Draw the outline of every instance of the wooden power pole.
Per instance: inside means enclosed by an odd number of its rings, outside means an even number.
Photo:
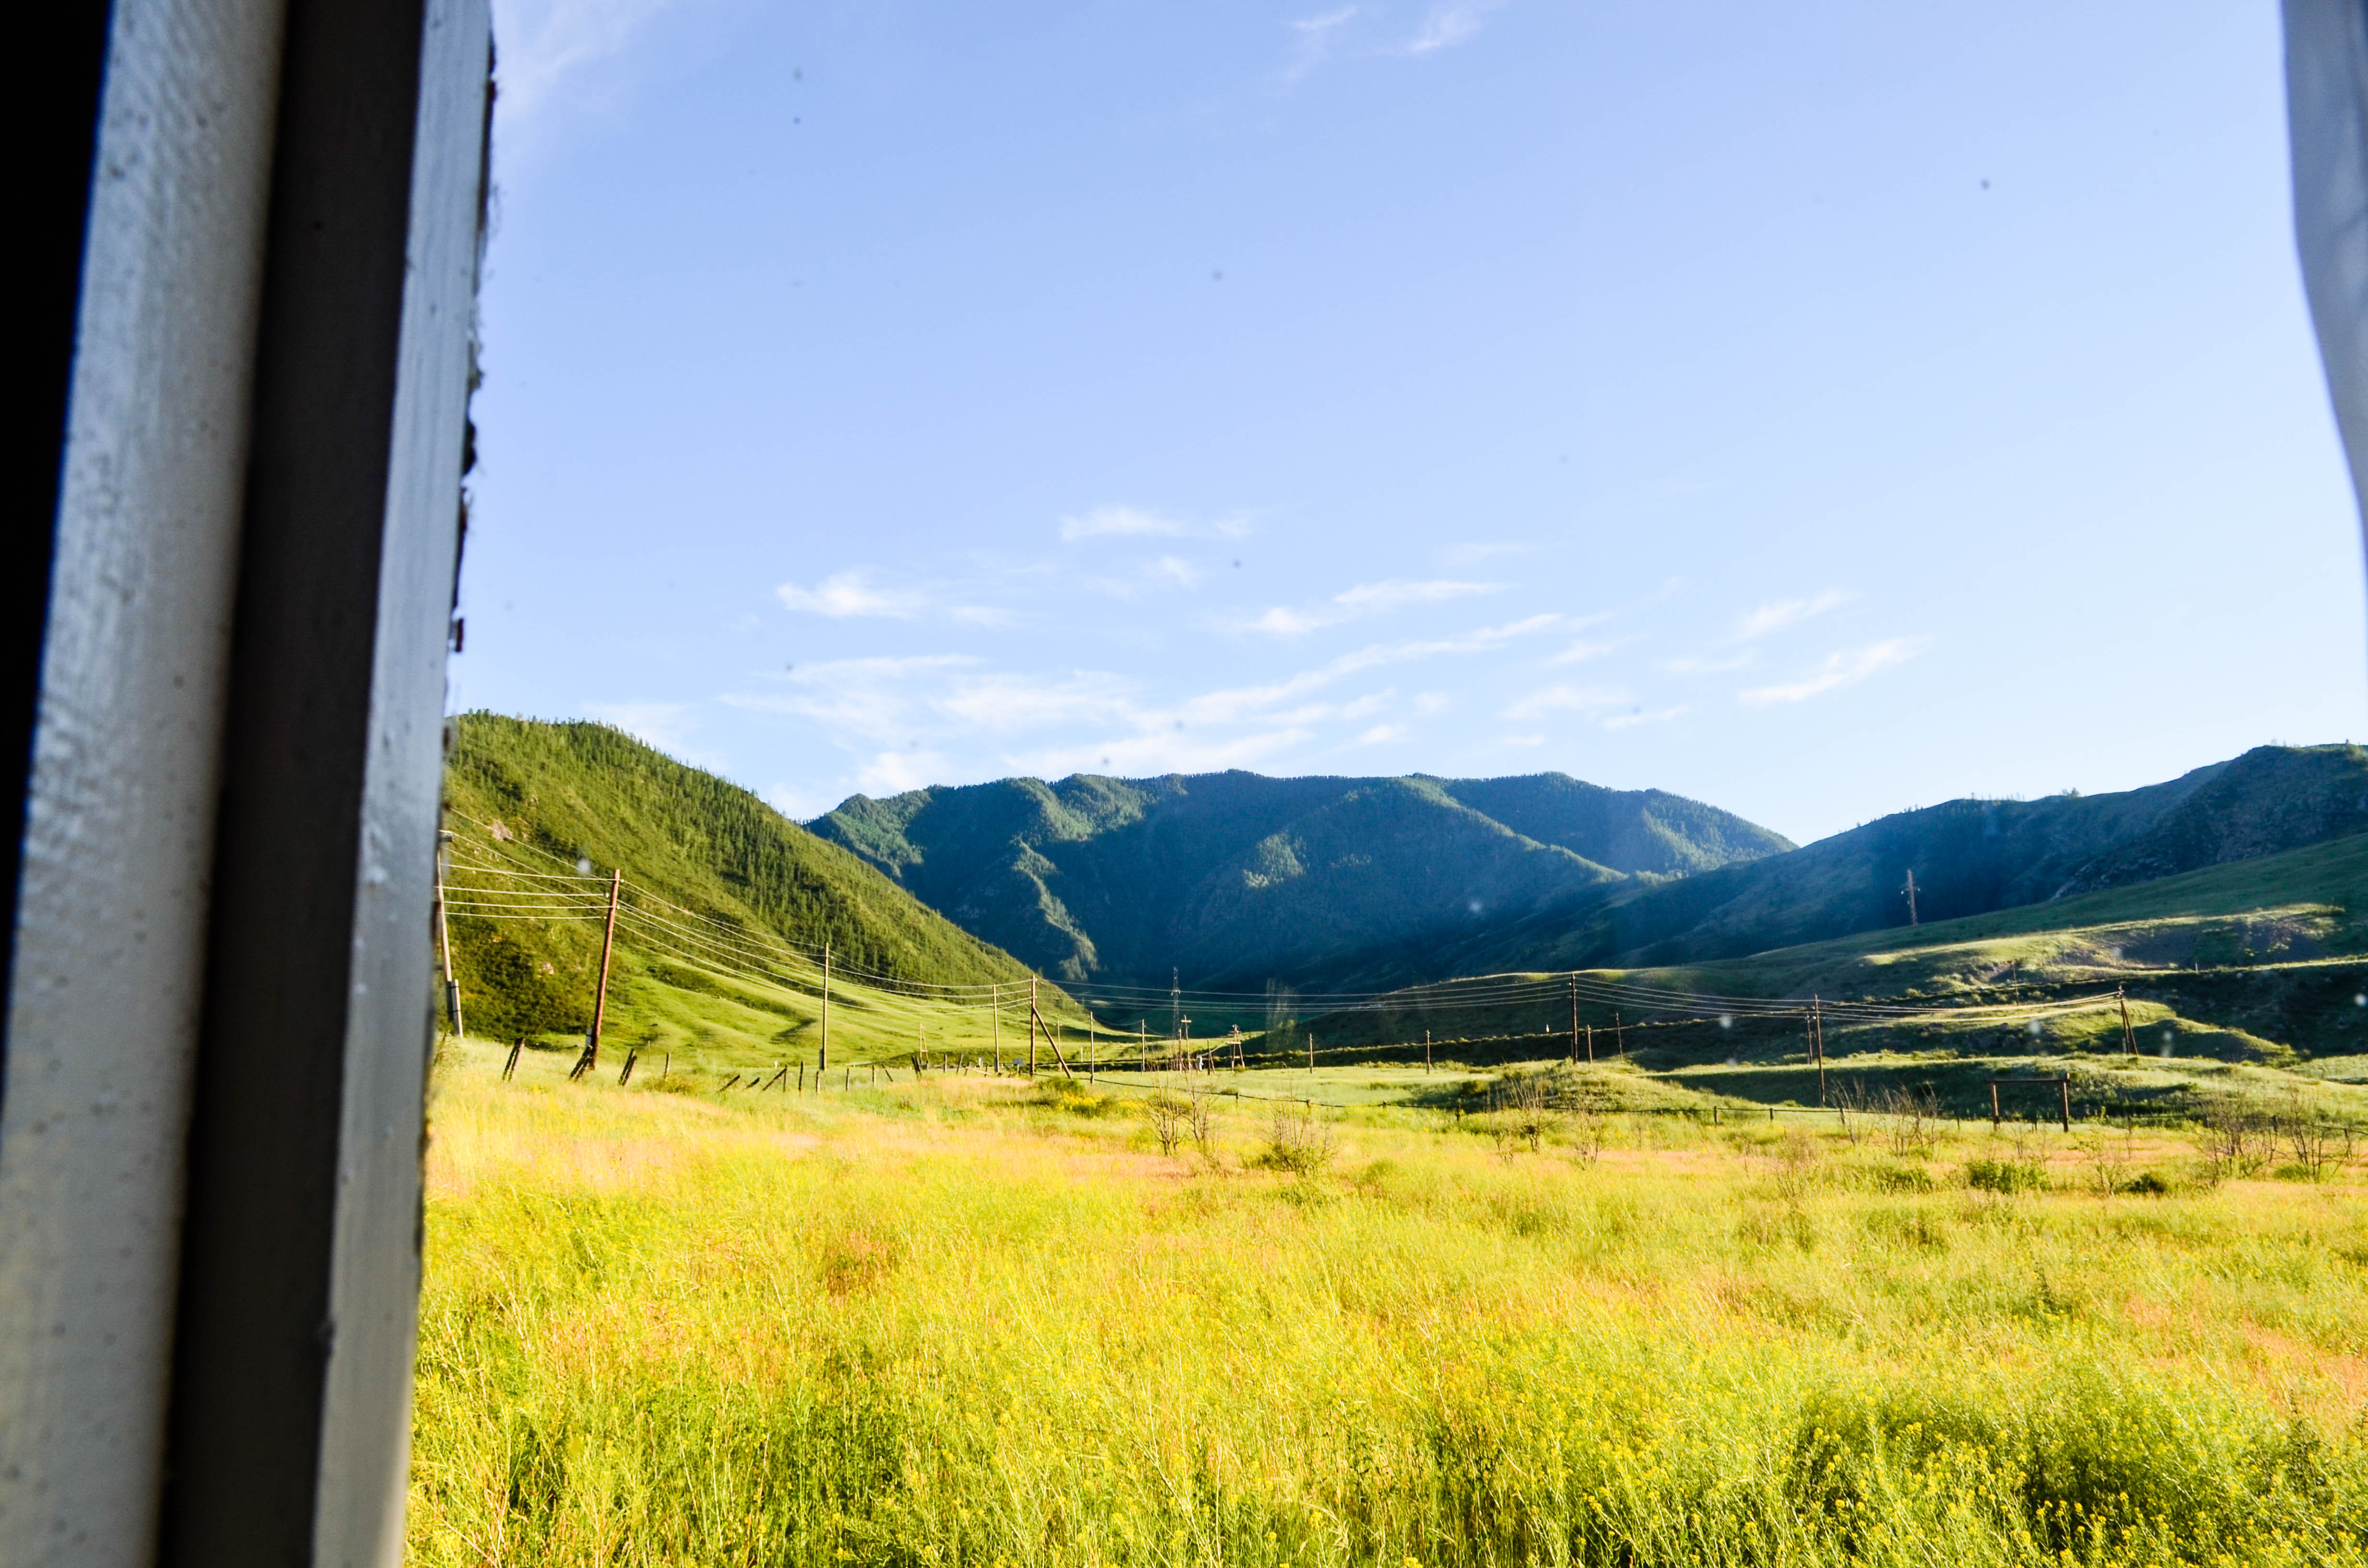
[[[445,888],[443,879],[444,851],[439,844],[438,860],[438,876],[436,892],[436,908],[449,1021],[455,1038],[465,1038],[459,990],[452,964]]]
[[[1820,1107],[1827,1104],[1827,1095],[1825,1059],[1822,1043],[1822,1013],[1821,997],[1813,995],[1813,1007],[1811,1018],[1812,1051],[1817,1070]]]
[[[1577,1060],[1580,1050],[1580,1025],[1578,1016],[1578,1006],[1576,987],[1576,973],[1570,977],[1569,984],[1571,1020],[1571,1056],[1574,1062]]]
[[[816,1067],[816,1083],[819,1089],[821,1074],[826,1069],[828,1062],[830,983],[832,955],[831,943],[825,940],[822,979],[820,1023],[820,1040]]]
[[[1038,977],[1031,975],[1030,1000],[1030,1028],[1029,1038],[1029,1050],[1028,1074],[1032,1078],[1037,1071],[1036,1034],[1042,1024],[1038,1007]]]
[[[596,992],[594,1015],[583,1054],[572,1076],[580,1077],[597,1065],[598,1045],[604,1019],[606,985],[610,971],[614,932],[621,884],[621,868],[612,868],[611,890],[606,915],[602,957]]]

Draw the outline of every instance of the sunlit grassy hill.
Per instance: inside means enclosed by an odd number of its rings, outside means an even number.
[[[475,712],[460,719],[445,780],[454,906],[452,956],[470,1032],[503,1040],[525,1036],[557,1046],[575,1041],[591,1020],[609,873],[622,867],[626,887],[604,1031],[608,1040],[720,1066],[750,1066],[814,1053],[820,1034],[820,982],[813,958],[828,943],[835,966],[831,1040],[840,1060],[994,1037],[984,988],[998,983],[1023,1013],[1030,971],[916,901],[858,857],[816,838],[751,794],[600,724],[547,723]],[[928,986],[973,1006],[974,1019],[956,1015]],[[1068,1000],[1046,987],[1046,1011],[1074,1018]]]
[[[1930,1088],[1967,1115],[1987,1103],[1987,1080],[1995,1074],[2075,1074],[2082,1105],[2188,1115],[2215,1088],[2271,1098],[2317,1082],[2353,1081],[2368,1033],[2368,834],[2268,857],[2033,906],[1685,966],[1589,971],[1587,978],[1645,992],[1794,1003],[1771,1016],[1756,1010],[1568,998],[1556,985],[1508,994],[1502,976],[1446,983],[1304,1021],[1326,1049],[1374,1061],[1412,1057],[1427,1032],[1443,1055],[1485,1062],[1569,1053],[1573,1014],[1602,1058],[1698,1089],[1750,1101],[1817,1105],[1819,1090],[1802,1017],[1812,1000],[1924,1002],[1938,1010],[1916,1020],[1828,1016],[1825,1034],[1829,1093],[1840,1086]],[[1951,1008],[2111,994],[2124,992],[2138,1058],[2127,1055],[2121,1007],[2109,1006],[2024,1024]]]

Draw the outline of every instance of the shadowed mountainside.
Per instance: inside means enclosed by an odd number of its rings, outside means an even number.
[[[1279,779],[1237,771],[1135,780],[1077,775],[1053,784],[1031,778],[912,791],[882,801],[857,795],[809,825],[865,857],[969,930],[1064,979],[1162,985],[1179,969],[1189,983],[1215,987],[1323,980],[1343,954],[1400,949],[1417,971],[1422,952],[1521,915],[1596,900],[1614,890],[1791,849],[1782,837],[1718,809],[1661,791],[1611,791],[1557,774],[1488,780],[1315,778]]]

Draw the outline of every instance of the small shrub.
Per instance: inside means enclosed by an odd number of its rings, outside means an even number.
[[[2143,1172],[2122,1184],[2119,1190],[2124,1194],[2157,1196],[2168,1195],[2174,1189],[2170,1180],[2151,1170]]]
[[[1109,1116],[1120,1108],[1116,1098],[1095,1093],[1081,1082],[1069,1077],[1049,1076],[1039,1079],[1030,1098],[1034,1105],[1087,1119],[1097,1119]]]
[[[1967,1162],[1964,1171],[1967,1185],[1975,1189],[2004,1194],[2044,1189],[2047,1184],[2044,1168],[2033,1162],[1977,1157]]]
[[[1327,1167],[1337,1153],[1337,1144],[1331,1125],[1319,1115],[1313,1103],[1277,1110],[1268,1149],[1258,1163],[1270,1168],[1303,1176],[1314,1176]]]
[[[1873,1173],[1873,1185],[1880,1190],[1890,1192],[1929,1192],[1936,1189],[1938,1185],[1929,1172],[1920,1166],[1894,1165],[1876,1168]]]

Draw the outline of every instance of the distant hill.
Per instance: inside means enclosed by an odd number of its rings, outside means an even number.
[[[1236,771],[1133,780],[1079,775],[1053,783],[1031,778],[918,790],[879,801],[858,794],[809,826],[865,858],[968,930],[1066,981],[1164,986],[1176,970],[1189,985],[1225,987],[1324,983],[1345,955],[1394,954],[1393,979],[1422,976],[1438,947],[1540,912],[1595,902],[1618,890],[1791,850],[1790,841],[1732,814],[1664,791],[1612,791],[1556,774],[1485,780],[1314,778],[1281,779]]]
[[[2103,795],[2064,794],[2032,801],[1969,800],[1895,814],[1789,853],[1655,885],[1618,889],[1588,908],[1547,911],[1473,933],[1438,956],[1442,973],[1697,963],[1908,926],[1905,877],[1915,871],[1918,918],[1929,923],[2034,904],[2281,852],[2368,829],[2368,747],[2328,745],[2305,747],[2264,746],[2158,785]],[[1385,949],[1341,965],[1345,974],[1392,970],[1395,957]]]
[[[522,902],[556,887],[581,858],[600,877],[621,866],[638,907],[649,897],[678,908],[646,905],[654,922],[620,936],[610,991],[610,1029],[676,1046],[753,1050],[811,1034],[810,980],[782,987],[733,977],[736,962],[709,943],[741,937],[816,949],[828,941],[841,972],[939,984],[1027,983],[1029,970],[923,904],[861,858],[817,838],[745,790],[676,761],[605,724],[545,722],[474,712],[459,718],[444,781],[455,881]],[[563,1033],[586,1028],[598,960],[598,920],[461,917],[452,920],[454,960],[472,1031],[498,1037]],[[884,1044],[913,1041],[905,1023],[869,1025],[893,1005],[850,983],[840,996],[835,1038],[854,1044],[884,1030]],[[527,875],[490,876],[469,867],[519,867]]]

